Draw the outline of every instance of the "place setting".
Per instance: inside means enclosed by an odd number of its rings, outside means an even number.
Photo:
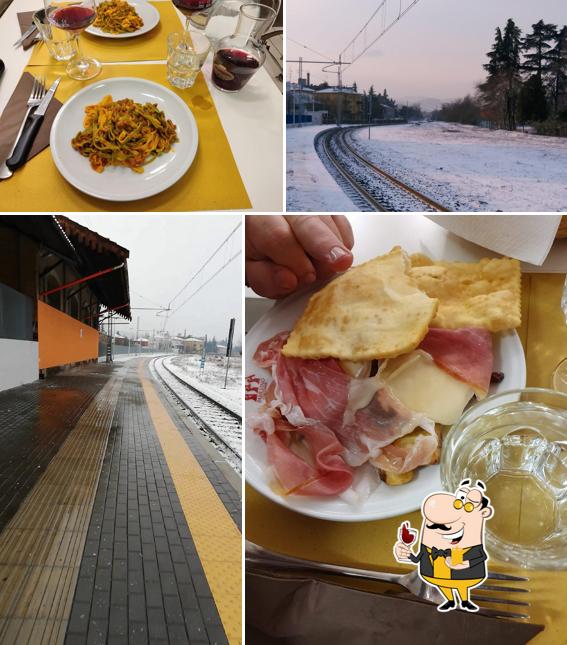
[[[38,38],[29,63],[0,120],[0,149],[6,156],[0,174],[6,180],[0,190],[10,190],[27,173],[26,162],[37,156],[51,175],[65,179],[61,205],[62,210],[87,210],[97,204],[90,198],[125,204],[162,194],[186,177],[182,190],[173,190],[159,202],[161,210],[203,210],[250,207],[250,202],[201,69],[211,54],[211,84],[218,91],[236,94],[243,90],[263,63],[266,55],[262,37],[274,23],[277,10],[272,4],[240,3],[236,20],[220,23],[213,17],[226,14],[224,3],[211,0],[180,0],[156,2],[109,0],[96,4],[94,0],[71,1],[45,0],[44,9],[19,17],[22,36],[20,46]],[[36,105],[32,92],[34,81],[39,94],[45,99],[43,105]],[[214,181],[218,188],[205,194],[199,188]],[[22,102],[26,107],[25,119],[16,125]],[[39,153],[48,146],[51,158],[48,163]],[[206,29],[210,20],[216,25],[210,39]],[[183,29],[175,9],[186,17]],[[27,29],[30,20],[36,31]],[[164,64],[151,65],[152,59]],[[158,208],[157,200],[149,208]],[[43,118],[49,107],[49,118]]]

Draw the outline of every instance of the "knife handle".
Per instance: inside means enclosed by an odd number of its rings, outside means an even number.
[[[44,119],[44,115],[33,114],[30,118],[30,124],[23,132],[15,147],[14,151],[11,156],[6,162],[7,167],[13,171],[19,168],[26,162],[33,143]]]

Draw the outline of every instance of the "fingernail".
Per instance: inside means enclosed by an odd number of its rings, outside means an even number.
[[[338,262],[346,257],[350,257],[350,253],[342,247],[337,246],[331,249],[329,253],[329,258],[332,264]]]
[[[276,272],[274,277],[277,286],[281,289],[285,290],[289,290],[295,288],[296,284],[296,280],[294,276],[289,271],[281,270]]]

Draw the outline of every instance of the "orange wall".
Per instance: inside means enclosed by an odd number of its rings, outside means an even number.
[[[98,355],[98,331],[81,322],[38,300],[38,330],[39,352],[39,368],[42,369],[69,364],[90,359],[96,359]]]

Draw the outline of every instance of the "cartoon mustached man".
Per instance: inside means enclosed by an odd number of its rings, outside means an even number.
[[[486,562],[488,558],[483,546],[485,522],[493,516],[493,509],[484,493],[486,487],[479,480],[475,486],[470,486],[470,480],[464,480],[455,494],[443,492],[433,494],[426,498],[422,505],[423,521],[421,531],[421,542],[419,552],[415,555],[403,541],[397,542],[394,547],[394,555],[398,562],[412,562],[419,565],[419,575],[427,583],[438,588],[447,601],[436,608],[443,612],[456,609],[455,591],[460,602],[461,609],[472,612],[478,611],[478,607],[470,601],[470,590],[479,585],[486,579]],[[407,535],[407,527],[401,531]]]

